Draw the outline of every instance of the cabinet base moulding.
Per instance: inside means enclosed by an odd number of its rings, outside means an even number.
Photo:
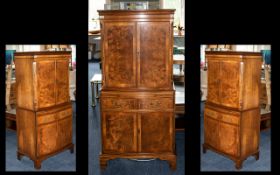
[[[162,160],[168,161],[169,165],[172,170],[176,170],[176,155],[174,154],[167,154],[163,153],[153,154],[146,154],[140,153],[142,154],[101,154],[99,158],[100,158],[100,166],[102,170],[106,169],[108,161],[114,159],[118,158],[133,159],[140,159],[138,160],[145,159],[157,159],[155,158]]]
[[[242,157],[236,157],[225,153],[217,150],[209,145],[204,143],[202,146],[203,151],[204,155],[207,151],[208,150],[210,150],[217,153],[229,158],[230,159],[235,162],[235,168],[239,170],[240,169],[242,168],[243,161],[247,159],[250,156],[254,156],[256,160],[259,160],[259,150],[256,152],[254,152]]]
[[[17,153],[17,159],[20,160],[21,160],[23,156],[26,156],[30,158],[34,163],[34,168],[36,169],[40,169],[41,167],[41,162],[46,159],[57,154],[58,153],[62,152],[69,149],[69,150],[71,154],[74,153],[74,144],[70,144],[64,147],[59,150],[49,154],[35,158],[30,157],[29,155],[25,154],[18,150]]]

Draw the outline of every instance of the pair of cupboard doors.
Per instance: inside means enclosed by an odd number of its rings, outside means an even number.
[[[23,53],[16,53],[15,57],[16,61],[16,66],[18,67],[16,71],[17,91],[17,106],[27,109],[33,110],[37,110],[54,106],[59,105],[70,102],[69,93],[69,63],[71,56],[70,52],[60,53],[56,53],[52,55],[49,53],[39,52],[31,54],[26,53],[22,52]]]
[[[174,98],[173,91],[163,92],[142,93],[136,92],[109,92],[103,91],[101,94],[101,105],[102,115],[101,119],[102,129],[102,143],[103,147],[102,152],[106,154],[112,153],[116,154],[125,153],[172,153],[175,151],[174,144],[175,146],[174,140],[175,136],[174,129]]]
[[[142,19],[139,14],[136,19],[132,16],[121,16],[122,18],[111,20],[110,15],[106,14],[104,18],[101,21],[102,51],[102,68],[104,73],[103,76],[103,90],[110,90],[116,89],[123,90],[131,89],[144,90],[172,90],[173,86],[173,41],[173,23],[170,17],[166,19],[160,19],[161,15],[156,19],[150,19],[149,16],[157,16],[155,15],[147,15]]]
[[[207,61],[208,69],[208,87],[207,102],[212,104],[230,108],[237,110],[244,110],[259,107],[260,80],[261,60],[261,56],[259,53],[227,52],[218,53],[214,52],[206,52]]]

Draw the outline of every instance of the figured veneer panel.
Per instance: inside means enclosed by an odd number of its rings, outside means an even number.
[[[219,90],[221,98],[219,98],[220,100],[220,104],[222,104],[224,106],[235,108],[239,108],[239,98],[241,98],[239,93],[240,89],[240,72],[241,74],[240,67],[240,62],[234,61],[221,61],[220,68],[220,76],[219,76],[221,80],[220,81],[220,85]]]
[[[65,90],[69,88],[69,71],[64,71],[68,69],[69,69],[69,60],[67,59],[63,59],[65,60],[57,60],[56,63],[56,100],[56,105],[65,103],[70,102],[69,91]]]
[[[43,156],[51,153],[55,151],[57,151],[56,150],[58,146],[58,127],[57,122],[53,122],[43,125],[39,125],[38,127],[37,134],[38,144],[37,148],[38,154],[39,156]]]
[[[170,54],[170,28],[170,22],[138,22],[138,29],[139,41],[138,39],[139,47],[139,60],[138,67],[139,65],[138,83],[138,87],[153,89],[161,88],[162,89],[171,89],[172,84],[171,83],[171,72],[170,62],[171,62],[169,54]]]
[[[148,113],[144,113],[140,114],[141,118],[141,146],[140,151],[142,152],[153,153],[170,152],[174,151],[173,148],[173,144],[174,130],[172,129],[173,123],[173,113],[153,112],[146,112]]]
[[[102,115],[102,135],[103,141],[102,139],[103,147],[103,153],[122,153],[129,152],[127,153],[137,152],[137,126],[136,113],[114,112],[104,112]]]
[[[104,33],[105,31],[104,40],[104,48],[109,51],[104,53],[105,80],[104,86],[106,87],[125,88],[129,88],[136,87],[136,56],[135,52],[136,46],[136,39],[135,32],[136,28],[135,23],[129,22],[123,22],[119,23],[113,22],[109,22],[104,24]]]
[[[56,86],[55,81],[55,61],[53,60],[48,60],[44,61],[40,61],[36,62],[36,69],[37,95],[37,99],[34,100],[38,103],[38,108],[44,108],[48,107],[53,106],[56,104],[56,95],[55,90]]]

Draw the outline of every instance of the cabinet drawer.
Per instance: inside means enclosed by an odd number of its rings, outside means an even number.
[[[233,115],[234,114],[229,114],[212,110],[208,108],[205,108],[205,115],[208,117],[221,121],[232,124],[239,125],[240,120],[239,116]]]
[[[161,111],[173,110],[174,103],[173,98],[169,97],[159,97],[157,98],[147,98],[139,99],[138,102],[138,107],[139,109],[148,110],[163,110]]]
[[[103,97],[105,98],[101,98],[102,109],[106,110],[106,109],[123,110],[133,109],[137,109],[137,99],[127,98],[119,98]]]
[[[104,97],[101,99],[102,109],[105,110],[155,110],[168,111],[172,111],[174,103],[173,98],[169,97],[164,97],[152,98],[146,97],[148,98],[118,98]]]
[[[56,114],[54,113],[55,114],[50,114],[42,115],[37,117],[37,123],[38,125],[54,122],[56,119]]]
[[[58,112],[54,112],[49,114],[39,114],[37,117],[37,123],[38,125],[43,124],[54,122],[54,121],[65,118],[72,115],[72,108],[68,108]]]
[[[58,112],[57,115],[57,119],[61,119],[72,115],[72,108],[69,108]]]
[[[134,112],[139,111],[139,112],[146,111],[165,111],[172,112],[174,109],[174,91],[154,92],[145,92],[141,91],[133,92],[118,92],[106,91],[102,91],[101,94],[101,103],[102,111],[115,111],[130,110]]]

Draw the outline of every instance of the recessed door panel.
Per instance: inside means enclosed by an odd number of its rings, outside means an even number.
[[[140,144],[141,146],[139,151],[145,153],[153,153],[168,152],[172,152],[173,150],[173,141],[174,143],[173,137],[174,139],[173,113],[169,112],[146,112],[148,113],[144,113],[140,114],[141,119],[140,120],[141,134],[139,135],[140,139]]]
[[[53,60],[48,60],[44,61],[39,61],[35,62],[36,68],[36,72],[34,76],[37,77],[35,82],[38,84],[35,84],[37,91],[38,92],[35,92],[35,101],[37,102],[38,106],[38,108],[43,108],[53,106],[56,104],[55,82],[56,78],[55,77],[55,61]]]
[[[104,69],[105,77],[105,81],[104,88],[136,88],[136,30],[135,23],[131,22],[108,22],[104,24],[104,33],[103,46],[105,47],[103,55],[103,62],[105,70]]]
[[[240,76],[240,62],[234,61],[221,61],[220,76],[221,74],[220,89],[220,96],[221,104],[224,106],[235,108],[239,108],[239,100],[240,80],[239,82]]]
[[[170,26],[169,22],[138,22],[138,38],[139,36],[138,43],[138,62],[139,60],[138,69],[138,87],[148,89],[154,89],[158,88],[165,89],[171,89],[171,84],[172,68],[170,67],[172,64],[171,52],[170,48],[171,46],[170,35]]]
[[[56,63],[56,104],[60,104],[64,103],[69,102],[70,99],[69,94],[69,61],[68,59],[66,60],[57,60]]]
[[[102,133],[103,153],[130,153],[137,152],[137,130],[136,115],[135,113],[115,112],[103,112],[102,117]]]
[[[219,74],[220,68],[220,62],[218,61],[208,61],[208,72],[207,70],[208,76],[207,74],[208,80],[208,84],[207,101],[212,102],[210,103],[220,104],[219,95],[219,84],[220,78]]]

